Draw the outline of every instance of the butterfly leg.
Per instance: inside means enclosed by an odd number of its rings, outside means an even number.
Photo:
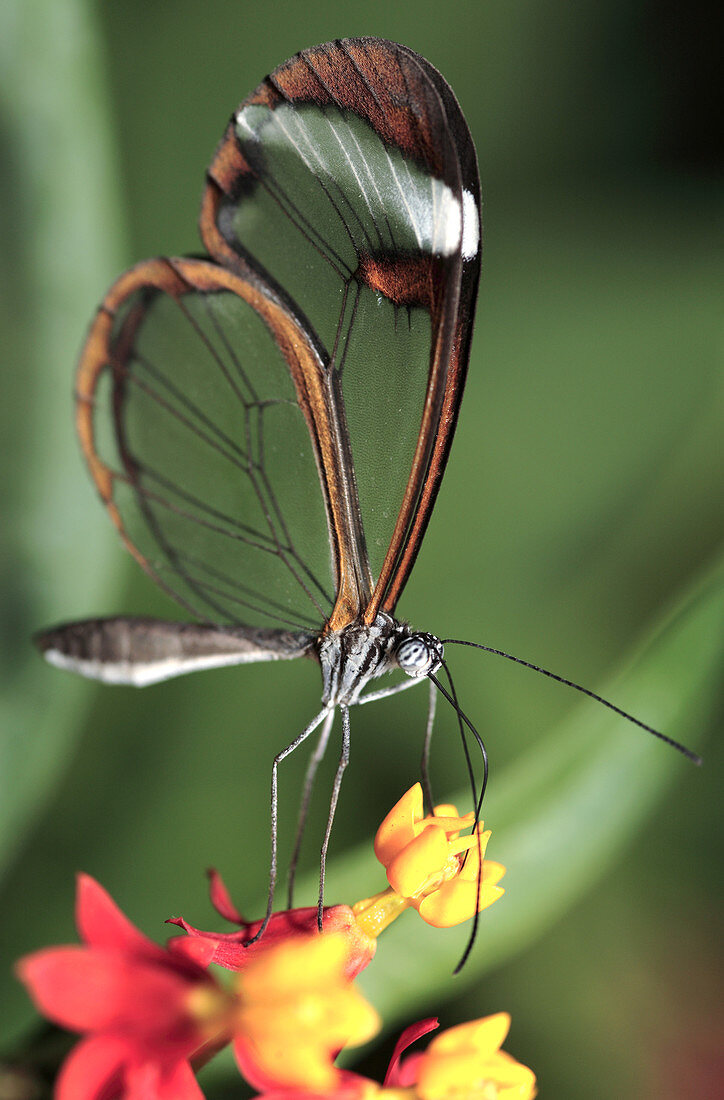
[[[295,876],[310,802],[317,770],[326,750],[333,723],[335,712],[333,708],[325,718],[317,745],[307,767],[298,816],[295,840],[288,873],[287,892],[287,908],[292,909]]]
[[[272,914],[277,872],[278,848],[278,768],[281,762],[287,757],[312,734],[327,717],[333,708],[327,706],[322,709],[302,732],[284,749],[275,756],[272,767],[271,792],[271,852],[269,886],[266,914],[256,935],[248,942],[247,946],[258,941],[262,936],[267,927]]]
[[[355,705],[360,705],[365,703],[372,702],[395,695],[416,685],[424,680],[424,676],[423,677],[409,678],[402,682],[381,690],[369,693],[357,699]]]
[[[349,762],[350,748],[350,731],[349,708],[345,704],[340,704],[342,723],[342,748],[339,762],[335,776],[323,843],[320,855],[320,869],[318,907],[318,928],[322,932],[324,890],[327,852],[343,774]]]

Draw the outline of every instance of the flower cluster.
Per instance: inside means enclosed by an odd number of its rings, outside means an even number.
[[[211,899],[219,915],[239,927],[231,933],[201,931],[179,917],[169,921],[183,930],[163,947],[151,941],[130,922],[98,883],[83,874],[78,879],[76,922],[82,944],[50,947],[20,960],[16,969],[40,1011],[53,1021],[83,1036],[61,1069],[56,1086],[56,1100],[200,1100],[196,1072],[223,1047],[231,1045],[239,1071],[265,1100],[310,1100],[324,1096],[346,1100],[530,1100],[536,1093],[533,1073],[501,1050],[511,1021],[504,1012],[442,1032],[424,1050],[403,1058],[408,1047],[437,1026],[437,1020],[423,1020],[401,1034],[382,1084],[336,1066],[339,1051],[371,1040],[381,1027],[378,1015],[356,988],[354,978],[374,959],[377,935],[410,906],[427,922],[441,928],[466,920],[503,894],[497,884],[505,868],[483,859],[489,834],[451,806],[437,806],[432,816],[423,814],[421,790],[417,784],[399,801],[378,829],[374,850],[387,872],[388,890],[351,906],[337,905],[324,908],[320,934],[316,907],[275,913],[261,937],[256,938],[262,922],[247,923],[233,903],[219,874],[210,872]]]
[[[476,826],[474,812],[461,817],[453,805],[437,805],[431,815],[424,816],[422,786],[417,782],[396,804],[379,827],[374,844],[375,855],[385,868],[389,886],[388,890],[356,904],[354,910],[360,924],[375,936],[407,907],[413,907],[427,923],[440,928],[459,924],[497,900],[505,892],[497,884],[506,872],[502,864],[483,859],[490,834],[480,821]],[[463,837],[459,834],[472,827],[472,833]]]

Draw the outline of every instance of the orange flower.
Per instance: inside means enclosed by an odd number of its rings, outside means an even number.
[[[380,1026],[379,1016],[344,975],[349,952],[346,938],[339,934],[326,934],[288,940],[260,953],[239,975],[240,1007],[236,1018],[234,1046],[238,1065],[243,1074],[255,1087],[269,1091],[284,1088],[312,1091],[333,1089],[340,1079],[340,1071],[332,1064],[341,1047],[364,1043],[376,1034]]]
[[[480,1100],[531,1100],[535,1095],[535,1076],[531,1070],[500,1049],[509,1031],[511,1019],[507,1013],[500,1013],[463,1024],[443,1032],[433,1040],[417,1064],[415,1091],[420,1100],[457,1100],[476,1097]]]
[[[461,831],[474,825],[474,813],[460,817],[452,805],[438,805],[432,815],[424,816],[422,788],[418,782],[399,800],[379,827],[375,841],[375,854],[386,869],[390,890],[358,903],[353,908],[359,925],[370,935],[377,935],[407,907],[415,907],[426,922],[436,927],[449,927],[463,922],[498,899],[505,892],[497,884],[506,871],[498,862],[485,860],[480,868],[490,834],[480,821],[471,834],[460,837]]]

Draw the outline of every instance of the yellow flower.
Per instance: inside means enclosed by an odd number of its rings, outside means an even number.
[[[359,1100],[531,1100],[536,1094],[536,1079],[531,1070],[500,1049],[510,1027],[510,1016],[506,1013],[499,1013],[446,1030],[432,1041],[424,1052],[401,1059],[403,1051],[438,1024],[436,1019],[423,1020],[407,1029],[401,1036],[385,1079],[385,1084],[374,1097],[359,1088]]]
[[[341,1072],[334,1065],[334,1059],[342,1046],[362,1044],[374,1036],[380,1028],[379,1016],[345,977],[348,945],[344,936],[334,934],[289,940],[261,952],[240,975],[240,1005],[235,1024],[235,1052],[242,1074],[262,1092],[283,1086],[311,1091],[333,1089]]]
[[[458,1026],[443,1032],[432,1041],[418,1064],[416,1092],[420,1100],[530,1100],[536,1095],[535,1076],[531,1070],[500,1049],[507,1035],[511,1020],[507,1012],[494,1015]]]
[[[498,899],[505,891],[497,885],[506,870],[497,862],[484,860],[480,869],[490,834],[480,821],[472,833],[461,837],[460,832],[474,825],[473,812],[460,817],[452,805],[438,805],[432,815],[424,816],[422,788],[418,782],[401,798],[382,822],[375,838],[375,855],[385,867],[393,896],[387,892],[353,906],[358,921],[370,935],[376,935],[407,906],[415,907],[426,922],[436,927],[449,927],[463,922]]]

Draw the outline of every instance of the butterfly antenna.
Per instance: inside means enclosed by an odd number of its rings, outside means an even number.
[[[460,707],[458,701],[453,679],[445,661],[441,659],[441,664],[445,671],[450,687],[450,694],[430,672],[427,676],[453,707],[457,715],[469,773],[475,808],[474,833],[477,839],[479,862],[476,888],[477,892],[472,928],[462,955],[453,972],[455,974],[459,973],[466,963],[477,937],[479,922],[479,907],[482,884],[483,864],[480,837],[477,828],[488,780],[489,768],[487,752],[482,738]],[[463,728],[464,723],[471,732],[481,753],[483,764],[483,778],[479,797],[476,796],[476,788],[473,769]]]
[[[594,692],[568,679],[539,666],[501,650],[478,643],[456,639],[444,639],[443,645],[454,644],[477,648],[486,652],[502,657],[532,670],[569,687],[585,695],[609,709],[621,717],[649,733],[674,749],[698,766],[702,764],[702,758],[684,745],[645,723]]]
[[[448,668],[444,661],[440,662],[445,671],[450,687],[450,694],[446,696],[455,710],[462,745],[464,754],[472,798],[472,803],[477,812],[478,803],[477,786],[474,770],[462,717],[455,688]],[[434,677],[430,677],[431,682],[441,691],[440,685]],[[431,813],[433,809],[431,804]]]
[[[431,815],[434,811],[434,801],[430,777],[430,751],[435,719],[437,698],[437,692],[434,684],[429,680],[428,689],[428,712],[425,735],[421,757],[420,766],[421,781],[423,789],[424,799],[427,809]]]
[[[473,793],[476,816],[476,822],[479,816],[488,780],[489,765],[487,752],[482,738],[470,720],[459,705],[451,676],[446,663],[441,660],[441,665],[445,669],[451,688],[451,693],[449,693],[434,674],[428,672],[428,677],[435,685],[438,690],[451,705],[457,714],[462,736],[463,730],[463,724],[468,727],[480,751],[483,762],[483,778],[479,796],[475,794],[476,789],[471,761],[465,737],[462,737]]]

